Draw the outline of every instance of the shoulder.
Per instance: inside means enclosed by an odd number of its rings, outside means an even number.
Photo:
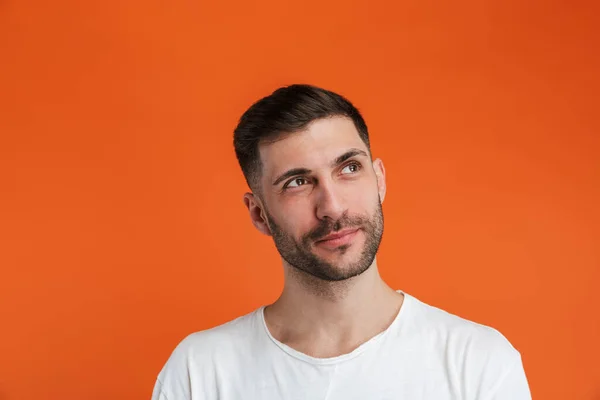
[[[199,385],[210,391],[210,383],[214,382],[219,368],[231,363],[237,363],[232,359],[242,357],[257,339],[261,321],[258,317],[260,308],[252,312],[212,328],[192,333],[183,338],[175,347],[157,376],[154,392],[157,400],[166,393],[168,398],[173,398],[189,399],[193,385]]]
[[[494,327],[477,322],[449,312],[443,309],[428,304],[410,295],[405,293],[405,304],[407,305],[408,329],[420,334],[437,337],[452,344],[462,344],[467,347],[480,346],[486,348],[498,348],[504,351],[511,352],[517,351],[504,335],[499,330]]]
[[[447,361],[453,361],[455,365],[459,364],[462,369],[469,367],[478,368],[509,368],[516,363],[520,362],[520,354],[507,337],[496,328],[473,321],[428,304],[412,296],[405,293],[407,307],[406,324],[405,329],[409,337],[425,339],[433,348],[444,352]]]
[[[185,356],[189,358],[198,355],[205,357],[219,351],[224,350],[224,344],[228,348],[230,348],[245,344],[255,336],[259,321],[258,314],[261,309],[257,309],[252,312],[236,318],[232,320],[212,328],[192,333],[181,340],[173,351],[173,355]]]
[[[427,346],[427,350],[436,358],[442,360],[452,375],[460,377],[462,382],[469,382],[473,385],[464,385],[463,390],[469,394],[478,393],[490,393],[508,385],[516,386],[515,398],[527,398],[527,387],[520,353],[503,333],[494,327],[479,323],[422,302],[414,297],[405,294],[407,303],[407,313],[404,326],[406,335],[421,346]],[[517,383],[502,383],[512,381]]]

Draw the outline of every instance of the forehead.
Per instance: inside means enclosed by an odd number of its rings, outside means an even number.
[[[271,177],[288,169],[304,167],[312,169],[327,166],[337,157],[352,147],[361,149],[368,153],[368,149],[360,137],[358,132],[351,119],[343,116],[336,116],[313,121],[303,130],[282,136],[282,138],[274,142],[261,144],[259,150],[264,177]]]

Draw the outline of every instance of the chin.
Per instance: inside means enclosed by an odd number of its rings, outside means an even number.
[[[357,254],[348,254],[350,253],[342,254],[338,254],[327,257],[320,257],[322,260],[331,265],[337,270],[344,271],[348,271],[354,268],[360,263],[361,259],[361,255],[358,251]]]

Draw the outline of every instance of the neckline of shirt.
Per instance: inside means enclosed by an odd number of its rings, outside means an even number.
[[[266,306],[261,306],[257,313],[265,333],[273,343],[290,356],[311,364],[324,365],[336,364],[342,362],[352,359],[361,354],[376,343],[383,339],[390,331],[394,329],[404,320],[403,316],[407,313],[406,309],[408,304],[412,302],[412,296],[401,290],[396,291],[404,295],[404,299],[401,307],[391,324],[384,330],[359,346],[351,352],[337,356],[325,358],[320,358],[311,356],[294,349],[274,338],[268,329],[264,315],[264,310]]]

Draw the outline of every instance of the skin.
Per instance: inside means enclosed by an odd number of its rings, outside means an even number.
[[[265,319],[270,333],[279,341],[312,357],[326,358],[348,353],[388,327],[399,312],[403,301],[403,295],[390,288],[382,279],[378,271],[376,253],[383,228],[381,206],[386,194],[385,169],[381,159],[371,160],[368,149],[349,118],[338,116],[314,121],[301,131],[285,135],[273,142],[263,143],[258,147],[262,166],[259,189],[244,195],[244,201],[253,224],[261,233],[272,236],[282,258],[285,282],[281,295],[275,302],[265,308]],[[348,232],[347,236],[335,242],[322,240],[325,236],[337,232]]]

